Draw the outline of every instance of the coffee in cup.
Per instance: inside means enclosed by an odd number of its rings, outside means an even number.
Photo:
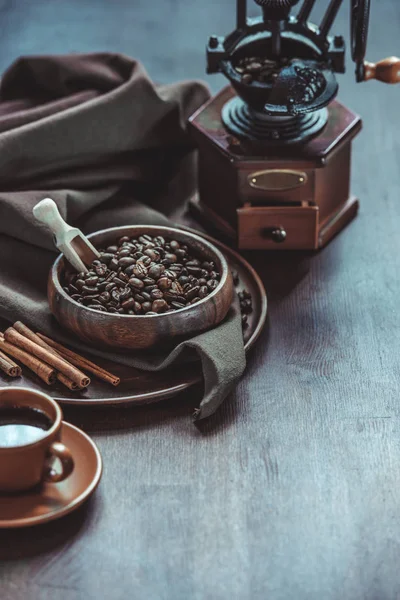
[[[58,404],[46,394],[23,388],[0,389],[0,492],[19,492],[30,488],[36,485],[41,481],[58,482],[67,478],[73,470],[73,458],[67,447],[60,442],[62,423],[62,411]],[[59,458],[62,466],[61,474],[50,467],[53,458]]]

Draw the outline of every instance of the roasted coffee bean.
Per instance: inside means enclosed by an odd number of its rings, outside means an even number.
[[[94,305],[101,305],[101,302],[99,301],[99,297],[95,298],[93,298],[91,299],[91,303]]]
[[[199,267],[201,266],[201,262],[197,259],[193,259],[191,260],[186,262],[186,267]]]
[[[190,304],[195,304],[201,300],[201,298],[200,297],[197,297],[193,298],[190,302]]]
[[[157,284],[161,291],[162,290],[167,290],[171,287],[172,283],[172,280],[167,277],[161,277],[157,282]]]
[[[118,275],[118,278],[124,282],[125,285],[129,280],[129,276],[124,273],[126,272],[120,271]],[[115,279],[114,280],[115,282]]]
[[[129,298],[122,301],[121,305],[125,310],[129,310],[134,308],[135,304],[135,300],[133,298]]]
[[[118,244],[121,245],[126,242],[130,242],[130,238],[127,236],[122,236],[122,237],[118,239]]]
[[[208,294],[209,293],[207,285],[204,285],[200,287],[198,294],[200,298],[205,298]]]
[[[129,285],[135,290],[141,290],[144,286],[144,285],[143,281],[138,278],[134,277],[131,277],[129,280]]]
[[[187,266],[187,271],[188,269],[189,274],[199,277],[202,276],[202,269],[199,267],[191,266]]]
[[[124,314],[125,310],[121,307],[117,309],[117,312],[121,314]]]
[[[173,263],[175,264],[170,265],[169,270],[170,270],[176,273],[178,277],[179,277],[182,271],[183,267],[184,266],[177,263]]]
[[[72,299],[77,301],[78,300],[82,298],[80,294],[72,294],[71,297]]]
[[[125,275],[129,276],[128,277],[128,278],[132,276],[134,274],[134,270],[136,266],[137,265],[132,265],[128,267],[124,270]]]
[[[136,260],[137,260],[141,258],[142,256],[143,258],[143,252],[139,251],[137,251],[131,256]]]
[[[168,307],[168,306],[167,302],[163,299],[155,299],[152,304],[152,311],[154,311],[156,313],[164,312]]]
[[[173,239],[170,243],[170,246],[171,250],[175,251],[180,248],[180,245],[178,241],[174,240]]]
[[[98,277],[103,277],[106,275],[107,271],[107,265],[103,263],[99,263],[101,264],[96,265],[95,271]]]
[[[161,236],[156,236],[154,239],[155,245],[163,247],[165,244],[165,239]]]
[[[158,289],[156,284],[152,284],[154,285],[148,285],[144,287],[144,291],[150,294],[152,290],[157,289]]]
[[[240,302],[241,311],[246,314],[247,314],[251,313],[253,309],[252,306],[252,302],[250,299],[246,299]]]
[[[152,242],[152,238],[151,236],[147,234],[144,234],[138,238],[138,241],[142,243],[142,244],[146,244],[148,242]]]
[[[183,303],[176,301],[172,301],[171,303],[171,307],[174,307],[172,308],[177,309],[183,308],[187,305],[184,303]]]
[[[143,294],[136,293],[135,295],[134,293],[134,298],[137,302],[141,303],[145,302],[145,298],[144,298]]]
[[[114,254],[112,253],[103,253],[99,255],[102,262],[108,265],[113,258],[114,258]]]
[[[156,280],[150,277],[145,277],[143,280],[144,284],[148,286],[149,285],[154,285],[156,282]]]
[[[215,279],[211,279],[207,281],[207,288],[208,286],[209,290],[213,290],[212,291],[216,289],[217,286],[218,288],[219,282]]]
[[[173,280],[177,279],[177,274],[176,272],[169,269],[166,269],[163,274],[166,277]]]
[[[181,285],[178,281],[173,281],[171,287],[171,292],[178,295],[183,295],[184,293],[184,291]]]
[[[115,254],[118,250],[118,246],[117,245],[113,245],[106,248],[106,252],[109,253]]]
[[[107,312],[112,313],[116,313],[118,312],[117,309],[109,305],[107,308]]]
[[[75,285],[78,290],[81,290],[84,285],[85,285],[85,281],[82,279],[76,279],[75,281]]]
[[[176,250],[175,249],[175,253],[178,259],[183,260],[186,256],[187,255],[186,251],[181,248],[180,248]]]
[[[91,295],[97,293],[99,291],[97,287],[90,287],[85,285],[83,286],[81,291],[83,295]]]
[[[99,311],[100,312],[107,312],[107,309],[101,305],[96,305],[90,304],[92,305],[88,305],[88,308]]]
[[[150,301],[151,299],[151,298],[150,294],[145,291],[143,291],[142,290],[141,295],[144,299],[146,301]]]
[[[118,302],[114,300],[112,300],[109,302],[109,306],[112,307],[117,308],[118,306]]]
[[[93,295],[84,296],[83,295],[82,300],[85,304],[89,304],[92,303],[93,300],[97,300],[99,297],[98,293]]]
[[[206,286],[207,284],[207,279],[205,278],[200,278],[198,281],[198,285],[201,286]]]
[[[127,287],[123,289],[120,294],[120,300],[121,302],[126,299],[130,298],[132,295],[132,290],[128,287]]]
[[[119,266],[118,260],[114,257],[110,262],[109,264],[109,268],[114,271],[117,271]]]
[[[156,280],[159,279],[165,270],[165,266],[160,264],[155,264],[157,265],[152,265],[148,270],[148,275],[152,278]]]
[[[153,300],[158,299],[164,298],[163,297],[163,292],[159,289],[157,287],[151,291],[150,294],[150,295]]]
[[[175,254],[171,253],[166,253],[164,257],[163,261],[167,261],[169,265],[170,264],[178,262],[177,261],[177,257]]]
[[[139,262],[148,267],[150,266],[152,262],[151,258],[145,255],[143,255],[137,260],[138,264]]]
[[[142,305],[143,312],[148,313],[150,310],[151,312],[152,304],[153,303],[145,301]]]
[[[200,290],[200,289],[199,285],[188,290],[185,295],[185,298],[190,301],[195,297],[197,296]]]
[[[185,284],[190,282],[189,277],[187,276],[181,275],[178,279],[178,280],[181,285],[185,285]]]
[[[160,254],[156,251],[153,249],[146,249],[144,253],[147,256],[154,262],[158,262],[160,259]]]
[[[215,271],[211,271],[209,274],[210,278],[213,279],[219,279],[219,273],[218,273]]]
[[[108,303],[110,301],[111,297],[110,293],[106,291],[105,291],[101,293],[99,297],[99,300],[104,303]]]
[[[114,283],[119,287],[124,287],[126,282],[119,278],[120,277],[115,277],[113,280]]]
[[[139,263],[134,266],[133,265],[132,271],[133,275],[137,278],[142,279],[146,277],[148,272],[147,268],[144,264],[139,262]]]
[[[116,285],[113,281],[109,283],[105,286],[105,291],[109,292],[115,288],[116,288]]]
[[[121,293],[120,292],[117,288],[115,288],[111,291],[111,295],[114,301],[118,303],[120,300]]]
[[[127,257],[130,257],[131,253],[129,248],[124,247],[124,248],[121,249],[118,254],[119,259]]]
[[[131,257],[123,257],[118,260],[118,265],[123,269],[124,269],[134,264],[135,264],[135,259]]]
[[[242,325],[244,328],[248,326],[248,318],[246,314],[242,314],[241,321],[242,319]]]
[[[79,292],[78,288],[71,283],[69,286],[69,289],[71,292],[75,294]],[[67,289],[68,291],[68,288],[66,288]]]

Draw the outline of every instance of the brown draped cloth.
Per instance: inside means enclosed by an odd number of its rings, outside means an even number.
[[[50,313],[46,295],[46,283],[48,272],[57,252],[48,231],[34,220],[31,209],[42,198],[49,196],[55,200],[64,219],[87,233],[108,227],[132,224],[172,224],[165,215],[184,200],[189,185],[193,185],[192,149],[186,133],[186,120],[209,96],[203,83],[191,81],[161,86],[154,85],[139,62],[123,55],[103,53],[99,54],[22,57],[5,72],[0,85],[0,316],[11,323],[20,319],[33,329],[82,350],[89,349],[60,327]],[[175,361],[190,360],[201,360],[204,379],[204,395],[195,417],[204,418],[213,413],[237,382],[245,367],[240,311],[234,306],[223,323],[214,329],[182,343],[171,351],[162,353],[106,353],[90,347],[92,353],[129,366],[152,371],[166,368]]]

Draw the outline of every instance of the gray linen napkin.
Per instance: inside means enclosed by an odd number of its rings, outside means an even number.
[[[32,208],[42,197],[49,196],[55,200],[64,218],[87,233],[112,226],[143,223],[168,225],[172,223],[164,214],[183,201],[193,180],[191,149],[184,127],[190,114],[208,98],[208,92],[202,83],[192,81],[164,86],[154,86],[139,63],[124,55],[100,54],[35,57],[22,58],[15,62],[4,75],[0,87],[0,316],[10,322],[21,319],[31,327],[72,346],[89,350],[59,326],[49,312],[46,296],[47,273],[56,255],[49,233],[33,219]],[[129,366],[152,371],[162,369],[178,360],[200,358],[206,390],[195,418],[203,418],[212,414],[235,385],[246,366],[239,309],[235,305],[220,326],[180,344],[168,354],[105,353],[90,347],[90,352]]]

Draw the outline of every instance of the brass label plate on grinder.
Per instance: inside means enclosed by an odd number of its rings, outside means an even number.
[[[254,172],[248,175],[248,182],[250,186],[258,190],[275,192],[280,191],[288,191],[302,186],[306,184],[308,178],[306,172],[284,169],[268,169]]]

